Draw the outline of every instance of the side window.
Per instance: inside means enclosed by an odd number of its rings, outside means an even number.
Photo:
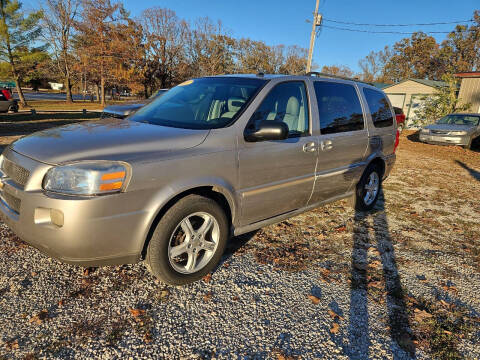
[[[301,136],[309,132],[309,126],[308,103],[305,85],[303,81],[292,81],[278,84],[272,89],[252,116],[249,122],[261,121],[265,120],[272,121],[281,121],[287,124],[289,131],[289,137]]]
[[[349,84],[323,81],[315,81],[314,84],[319,112],[321,134],[328,134],[355,131],[364,129],[364,121],[362,109],[355,87]]]
[[[393,126],[393,115],[391,111],[390,107],[385,95],[378,91],[368,88],[364,88],[363,90],[372,118],[375,128],[381,128]]]

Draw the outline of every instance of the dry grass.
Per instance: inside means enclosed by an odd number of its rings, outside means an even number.
[[[86,101],[76,101],[68,105],[65,101],[53,100],[29,100],[28,103],[28,107],[20,110],[28,110],[33,108],[38,111],[66,110],[77,110],[81,111],[82,109],[93,110],[102,110],[102,105],[96,102]],[[126,101],[107,101],[106,103],[108,107],[108,105],[124,103]]]

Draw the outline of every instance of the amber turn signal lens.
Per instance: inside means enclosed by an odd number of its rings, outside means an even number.
[[[118,179],[122,179],[125,177],[125,173],[124,171],[120,171],[120,172],[107,173],[103,175],[102,174],[101,180],[104,181]]]
[[[113,182],[111,183],[101,184],[99,188],[100,191],[106,191],[117,190],[121,188],[123,184],[123,182]]]

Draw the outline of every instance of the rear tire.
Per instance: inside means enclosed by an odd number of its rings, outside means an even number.
[[[360,211],[370,211],[375,205],[378,199],[381,187],[381,180],[383,175],[380,167],[376,164],[370,164],[366,169],[356,187],[354,198],[354,206],[355,210]]]
[[[10,105],[7,112],[12,113],[10,112],[17,113],[18,111],[18,105]]]
[[[163,215],[158,224],[147,247],[146,259],[147,267],[153,275],[166,283],[173,285],[184,285],[198,280],[213,270],[219,262],[227,244],[229,232],[229,223],[224,211],[216,201],[200,195],[188,195],[177,202]]]
[[[466,149],[470,150],[472,148],[472,144],[473,140],[471,137],[468,143],[469,144],[464,145],[463,147]]]

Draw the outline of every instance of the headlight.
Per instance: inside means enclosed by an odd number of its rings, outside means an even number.
[[[49,169],[43,180],[43,188],[48,191],[66,194],[81,195],[96,195],[123,191],[127,184],[130,172],[130,168],[128,164],[122,162],[104,161],[83,161],[65,165],[59,166]]]
[[[451,130],[450,135],[458,136],[467,135],[467,132],[465,131],[452,131]]]
[[[430,130],[428,129],[421,129],[421,133],[424,134],[429,134],[430,132]]]

